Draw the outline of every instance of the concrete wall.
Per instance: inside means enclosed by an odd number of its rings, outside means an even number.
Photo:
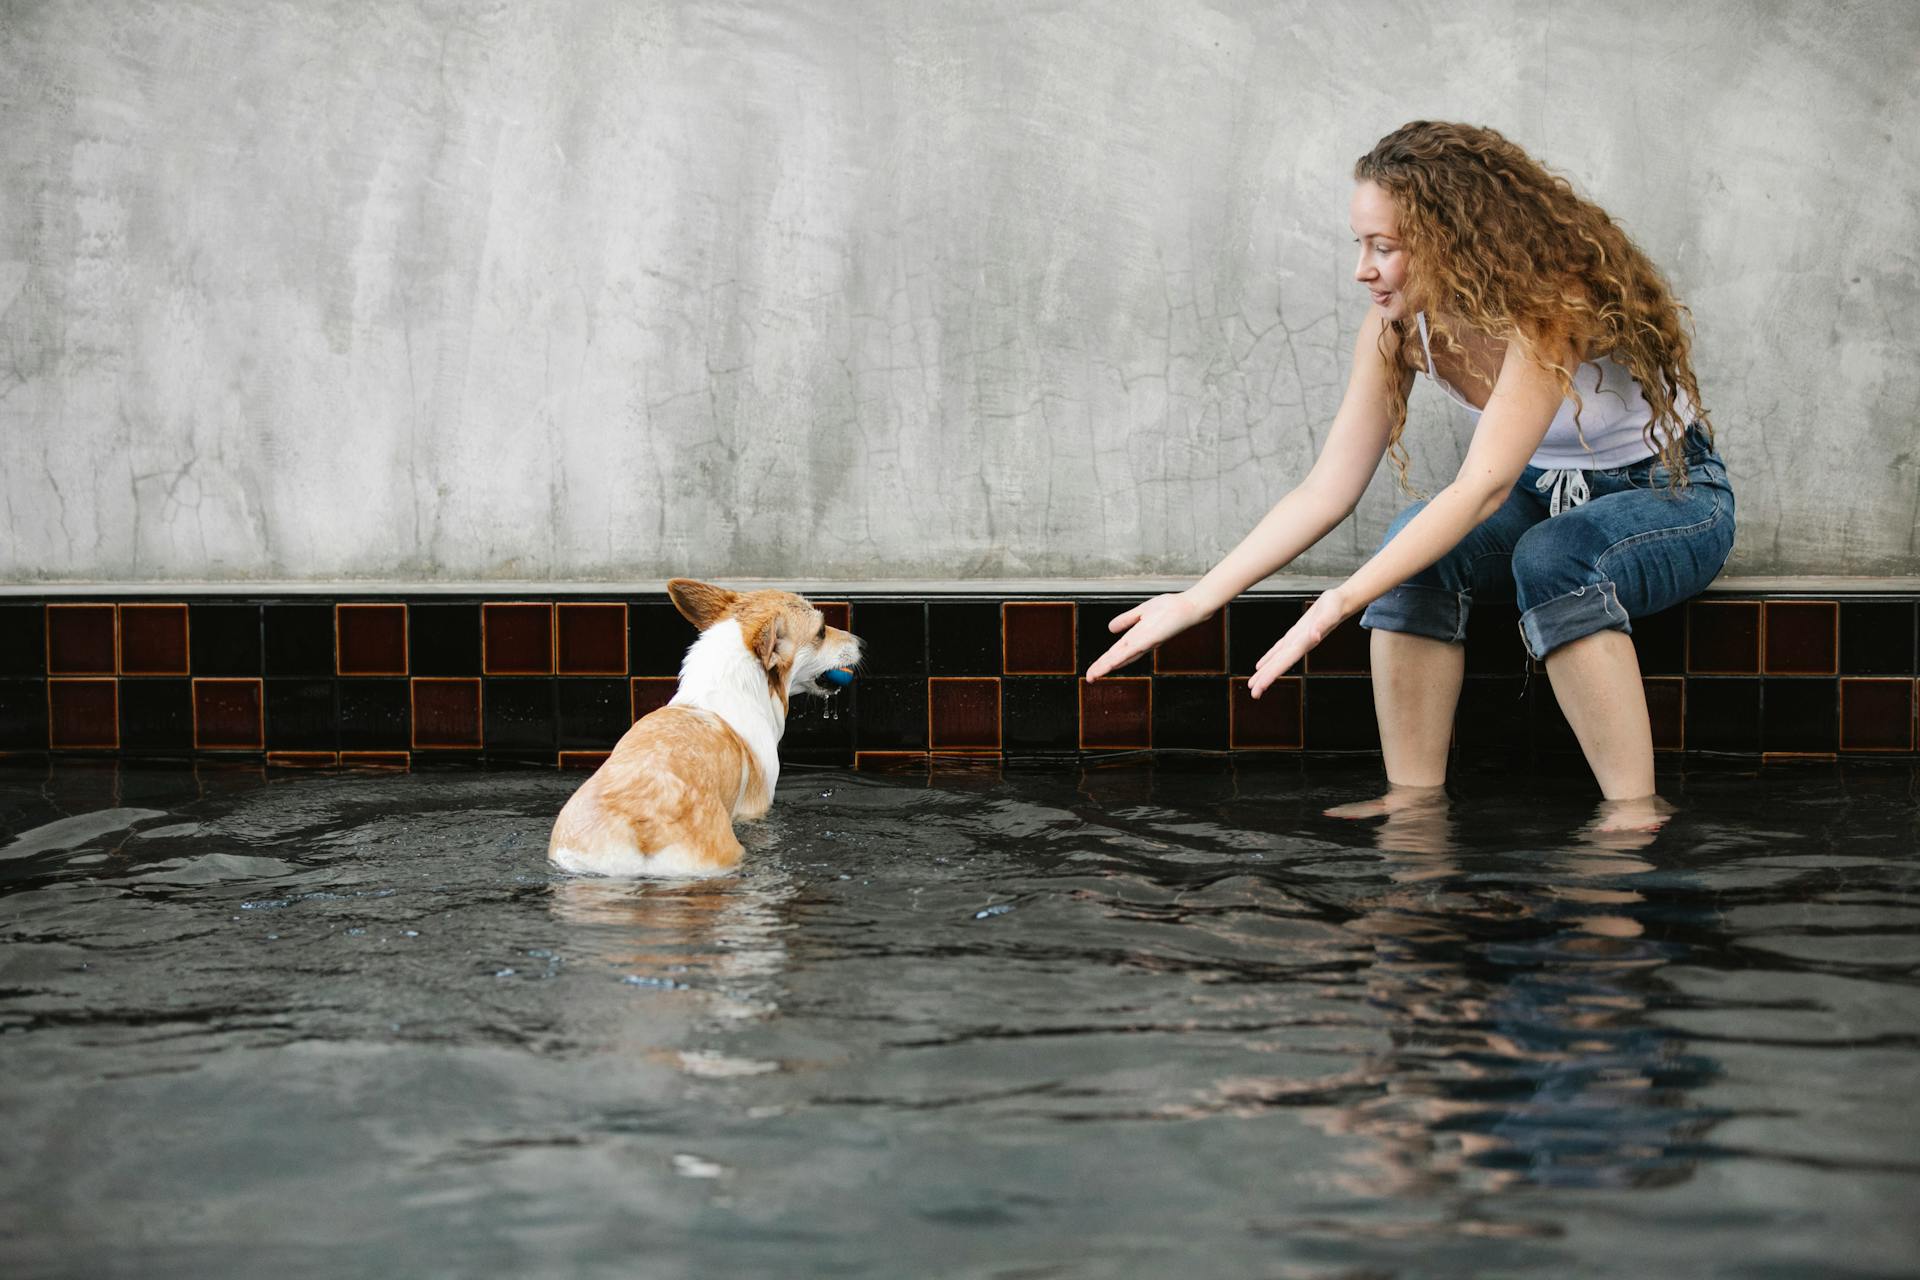
[[[1340,394],[1364,295],[1351,283],[1346,174],[1377,135],[1411,117],[1461,118],[1500,126],[1603,201],[1667,270],[1698,315],[1698,366],[1742,500],[1734,573],[1920,573],[1920,271],[1920,6],[1911,2],[1328,4],[1315,0],[748,0],[742,3],[0,0],[0,580],[643,579],[679,574],[824,578],[1094,576],[1199,572],[1305,472]],[[1358,514],[1295,568],[1339,574],[1363,559],[1401,499],[1383,474]],[[1466,423],[1423,386],[1410,431],[1418,479],[1441,484],[1461,456]]]

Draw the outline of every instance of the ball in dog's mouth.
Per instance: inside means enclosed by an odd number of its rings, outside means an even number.
[[[835,668],[825,671],[819,678],[819,682],[837,689],[846,687],[852,683],[854,678],[853,672],[846,668]]]

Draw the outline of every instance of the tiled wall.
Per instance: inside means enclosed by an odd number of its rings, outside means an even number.
[[[667,701],[692,630],[661,595],[598,599],[362,598],[0,599],[0,753],[243,754],[285,765],[405,765],[433,760],[485,760],[593,766],[634,718]],[[1166,749],[1218,751],[1375,751],[1366,633],[1351,621],[1257,702],[1245,690],[1257,657],[1300,615],[1302,596],[1249,596],[1115,676],[1090,686],[1076,676],[1108,643],[1105,623],[1137,597],[909,599],[878,595],[815,603],[866,641],[868,657],[853,688],[825,702],[797,698],[782,750],[787,759],[877,767],[922,761],[929,753],[1017,757]],[[1710,596],[1636,624],[1635,635],[1658,750],[1764,756],[1915,755],[1918,602],[1911,596],[1764,599]],[[1474,611],[1456,740],[1462,745],[1576,749],[1547,681],[1521,650],[1512,607],[1481,606]]]

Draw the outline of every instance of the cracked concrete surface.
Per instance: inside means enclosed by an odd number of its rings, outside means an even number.
[[[1203,570],[1306,471],[1339,399],[1364,297],[1350,281],[1345,174],[1375,136],[1412,116],[1465,118],[1501,126],[1600,199],[1667,270],[1698,318],[1697,364],[1741,498],[1733,574],[1920,573],[1920,377],[1909,336],[1920,327],[1920,142],[1895,122],[1920,117],[1920,9],[1902,0],[1817,6],[1618,4],[1605,22],[1517,2],[1458,12],[1397,3],[888,3],[878,0],[580,6],[171,5],[77,0],[0,10],[0,581],[610,581],[682,574],[820,580],[1178,576]],[[1383,473],[1355,516],[1295,566],[1305,575],[1343,574],[1367,555],[1402,499]],[[1417,484],[1443,484],[1463,453],[1466,421],[1423,386],[1408,431]]]

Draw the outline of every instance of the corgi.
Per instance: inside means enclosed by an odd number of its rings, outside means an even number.
[[[779,771],[778,750],[792,693],[824,695],[821,678],[856,665],[862,653],[859,638],[826,624],[820,612],[798,594],[769,590],[741,593],[690,579],[673,579],[667,589],[674,606],[700,631],[682,663],[677,690],[671,701],[633,724],[597,771],[571,796],[556,819],[549,841],[548,860],[564,870],[612,876],[708,877],[737,867],[743,853],[732,823],[762,817],[770,806]]]

